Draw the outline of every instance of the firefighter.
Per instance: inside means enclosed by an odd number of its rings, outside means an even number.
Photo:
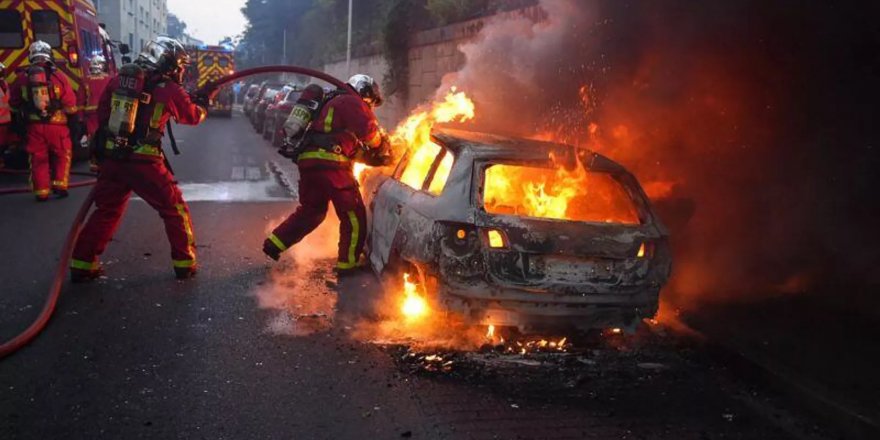
[[[100,162],[100,172],[94,194],[97,209],[91,214],[76,244],[71,262],[71,277],[73,282],[86,282],[99,277],[103,272],[98,259],[117,228],[132,192],[136,194],[157,211],[163,220],[170,245],[174,272],[178,279],[188,279],[197,272],[195,241],[189,210],[167,164],[162,148],[162,140],[166,126],[171,118],[182,124],[197,125],[205,119],[208,97],[199,96],[192,98],[184,91],[181,84],[189,57],[182,45],[174,39],[159,37],[149,43],[134,63],[125,65],[104,91],[98,106],[100,128],[93,145]]]
[[[30,65],[17,79],[13,85],[10,97],[10,105],[21,113],[26,123],[26,151],[30,154],[31,168],[31,183],[37,201],[47,201],[50,191],[63,198],[67,196],[68,182],[72,152],[72,139],[78,139],[79,123],[76,95],[66,77],[58,71],[53,62],[51,46],[43,41],[36,41],[29,47],[29,59]]]
[[[9,87],[6,81],[7,70],[4,64],[0,61],[0,169],[4,166],[3,159],[6,149],[10,146],[11,140],[12,110],[9,103]]]
[[[100,97],[91,95],[93,89],[103,90],[109,81],[109,77],[107,73],[107,62],[105,57],[101,55],[96,55],[90,60],[89,67],[89,73],[90,87],[84,87],[86,95],[84,100],[87,104]],[[97,132],[99,124],[97,112],[91,112],[84,115],[86,130],[86,135],[90,138]]]
[[[368,75],[355,75],[348,82],[347,87],[357,94],[333,91],[317,106],[306,102],[319,96],[317,92],[305,91],[285,124],[288,135],[305,136],[303,140],[291,139],[287,143],[301,146],[300,150],[295,149],[295,159],[300,171],[299,189],[300,205],[295,212],[273,231],[263,244],[263,251],[269,257],[277,261],[281,253],[300,241],[322,223],[327,213],[328,203],[332,202],[340,222],[340,237],[336,270],[339,275],[349,274],[358,269],[366,233],[366,210],[352,168],[353,162],[358,161],[374,165],[384,165],[390,160],[388,138],[380,128],[372,109],[383,103],[379,85]],[[302,111],[303,106],[312,111]]]

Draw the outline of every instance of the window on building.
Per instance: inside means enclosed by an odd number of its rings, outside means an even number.
[[[39,10],[31,12],[34,36],[35,39],[44,41],[54,48],[60,47],[62,41],[60,32],[59,17],[56,11],[48,10]]]
[[[0,12],[0,47],[7,48],[18,48],[23,47],[24,41],[21,14],[17,11],[13,10],[4,10]]]

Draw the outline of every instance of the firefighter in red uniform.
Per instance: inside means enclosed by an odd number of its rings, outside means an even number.
[[[187,279],[196,273],[195,239],[188,207],[165,161],[162,145],[165,127],[171,118],[182,124],[196,125],[202,122],[206,115],[207,97],[195,97],[195,103],[180,85],[189,57],[180,43],[170,38],[160,37],[147,45],[135,63],[125,65],[104,91],[98,109],[101,126],[95,140],[95,149],[100,161],[100,171],[95,193],[96,210],[92,213],[76,244],[71,262],[71,277],[74,282],[92,281],[103,273],[98,259],[118,226],[132,191],[158,211],[163,220],[170,245],[174,270],[178,279]]]
[[[27,124],[26,149],[30,155],[31,167],[31,182],[34,193],[38,201],[47,201],[51,190],[61,197],[67,196],[69,174],[72,152],[72,144],[71,139],[78,136],[79,121],[76,96],[66,77],[58,72],[52,61],[52,48],[44,41],[36,41],[29,47],[29,59],[30,65],[26,71],[20,74],[12,87],[10,104],[22,114]]]
[[[327,213],[328,203],[332,201],[340,222],[340,238],[336,271],[341,275],[351,273],[358,268],[366,237],[366,210],[352,168],[353,162],[358,161],[374,165],[384,165],[390,160],[387,136],[381,130],[372,108],[381,105],[382,99],[378,84],[367,75],[354,75],[347,84],[355,93],[333,91],[318,105],[306,102],[315,98],[306,90],[285,124],[286,135],[295,137],[288,142],[297,146],[291,154],[298,165],[300,173],[299,189],[300,205],[295,212],[273,231],[263,244],[263,252],[277,262],[281,253],[300,241],[322,223]],[[294,139],[299,133],[304,137],[300,140]]]
[[[0,168],[4,167],[3,160],[3,155],[11,143],[11,138],[12,110],[9,101],[9,87],[6,81],[7,70],[4,64],[0,61]]]

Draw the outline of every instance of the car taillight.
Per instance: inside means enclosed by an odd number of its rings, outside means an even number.
[[[654,244],[650,242],[642,242],[636,254],[636,257],[642,259],[648,259],[653,257],[654,249]]]
[[[496,229],[489,229],[486,231],[486,235],[488,246],[493,249],[506,249],[508,246],[508,241],[506,235],[503,231]]]

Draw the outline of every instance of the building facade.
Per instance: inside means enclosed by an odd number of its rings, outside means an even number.
[[[113,39],[129,45],[134,52],[139,51],[151,39],[156,36],[166,34],[168,10],[166,0],[93,0],[97,9],[99,20],[106,25],[106,30]]]

